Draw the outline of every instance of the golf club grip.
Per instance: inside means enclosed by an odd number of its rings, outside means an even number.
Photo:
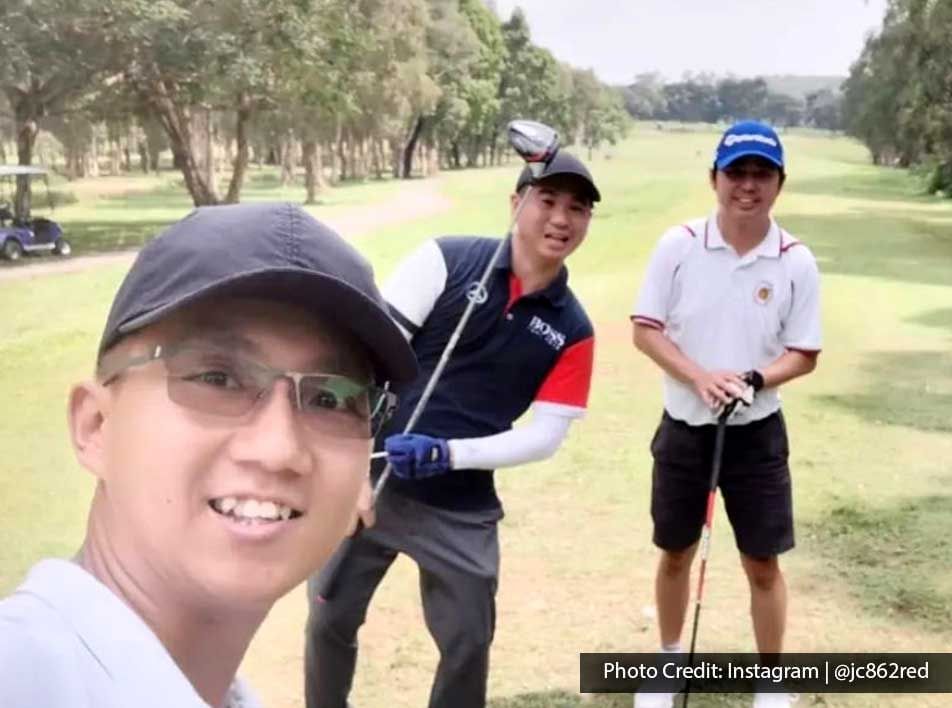
[[[342,567],[349,554],[354,541],[364,528],[362,521],[358,520],[354,533],[343,540],[318,577],[315,593],[318,602],[324,603],[332,599],[337,586],[337,581]]]

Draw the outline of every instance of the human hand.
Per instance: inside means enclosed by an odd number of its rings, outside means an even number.
[[[710,409],[716,410],[728,404],[733,400],[742,396],[745,389],[748,385],[739,374],[729,371],[718,370],[716,371],[703,371],[692,383],[696,392]]]
[[[452,468],[448,443],[445,439],[410,433],[389,436],[385,441],[384,446],[394,474],[400,479],[423,479],[446,473]]]

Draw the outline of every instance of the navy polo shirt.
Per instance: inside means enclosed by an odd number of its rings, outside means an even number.
[[[564,266],[554,281],[543,290],[522,296],[520,283],[511,270],[511,251],[507,243],[487,283],[488,300],[475,308],[414,431],[445,439],[483,437],[506,431],[536,401],[570,408],[569,415],[581,414],[586,406],[591,377],[594,336],[592,323],[567,285],[568,273]],[[420,374],[415,381],[395,389],[400,398],[399,409],[378,438],[378,449],[387,436],[402,432],[466,307],[468,290],[479,282],[500,240],[480,237],[442,237],[426,245],[430,253],[410,278],[384,292],[395,320],[412,336],[410,341],[420,363]],[[431,505],[457,510],[499,507],[491,470],[453,470],[446,474],[423,480],[388,479],[388,489]],[[377,462],[375,473],[382,471],[382,461]]]

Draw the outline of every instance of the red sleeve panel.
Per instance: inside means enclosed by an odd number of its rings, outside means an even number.
[[[594,337],[589,337],[575,343],[564,350],[556,363],[543,382],[536,397],[535,401],[561,404],[586,409],[590,390],[594,357]]]

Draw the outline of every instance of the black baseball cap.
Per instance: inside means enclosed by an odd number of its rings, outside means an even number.
[[[585,185],[585,190],[592,203],[600,201],[600,194],[588,169],[579,159],[567,152],[559,150],[545,168],[538,178],[534,178],[528,164],[521,172],[516,184],[516,191],[518,192],[528,185],[559,175],[572,175],[581,179]]]
[[[199,300],[224,296],[256,297],[295,304],[327,318],[354,335],[370,354],[377,381],[411,381],[418,373],[415,355],[399,328],[389,316],[386,303],[375,285],[372,269],[366,259],[336,233],[296,205],[279,202],[199,207],[152,240],[141,250],[122,283],[112,304],[99,347],[99,357],[123,337],[161,320],[175,310]]]

